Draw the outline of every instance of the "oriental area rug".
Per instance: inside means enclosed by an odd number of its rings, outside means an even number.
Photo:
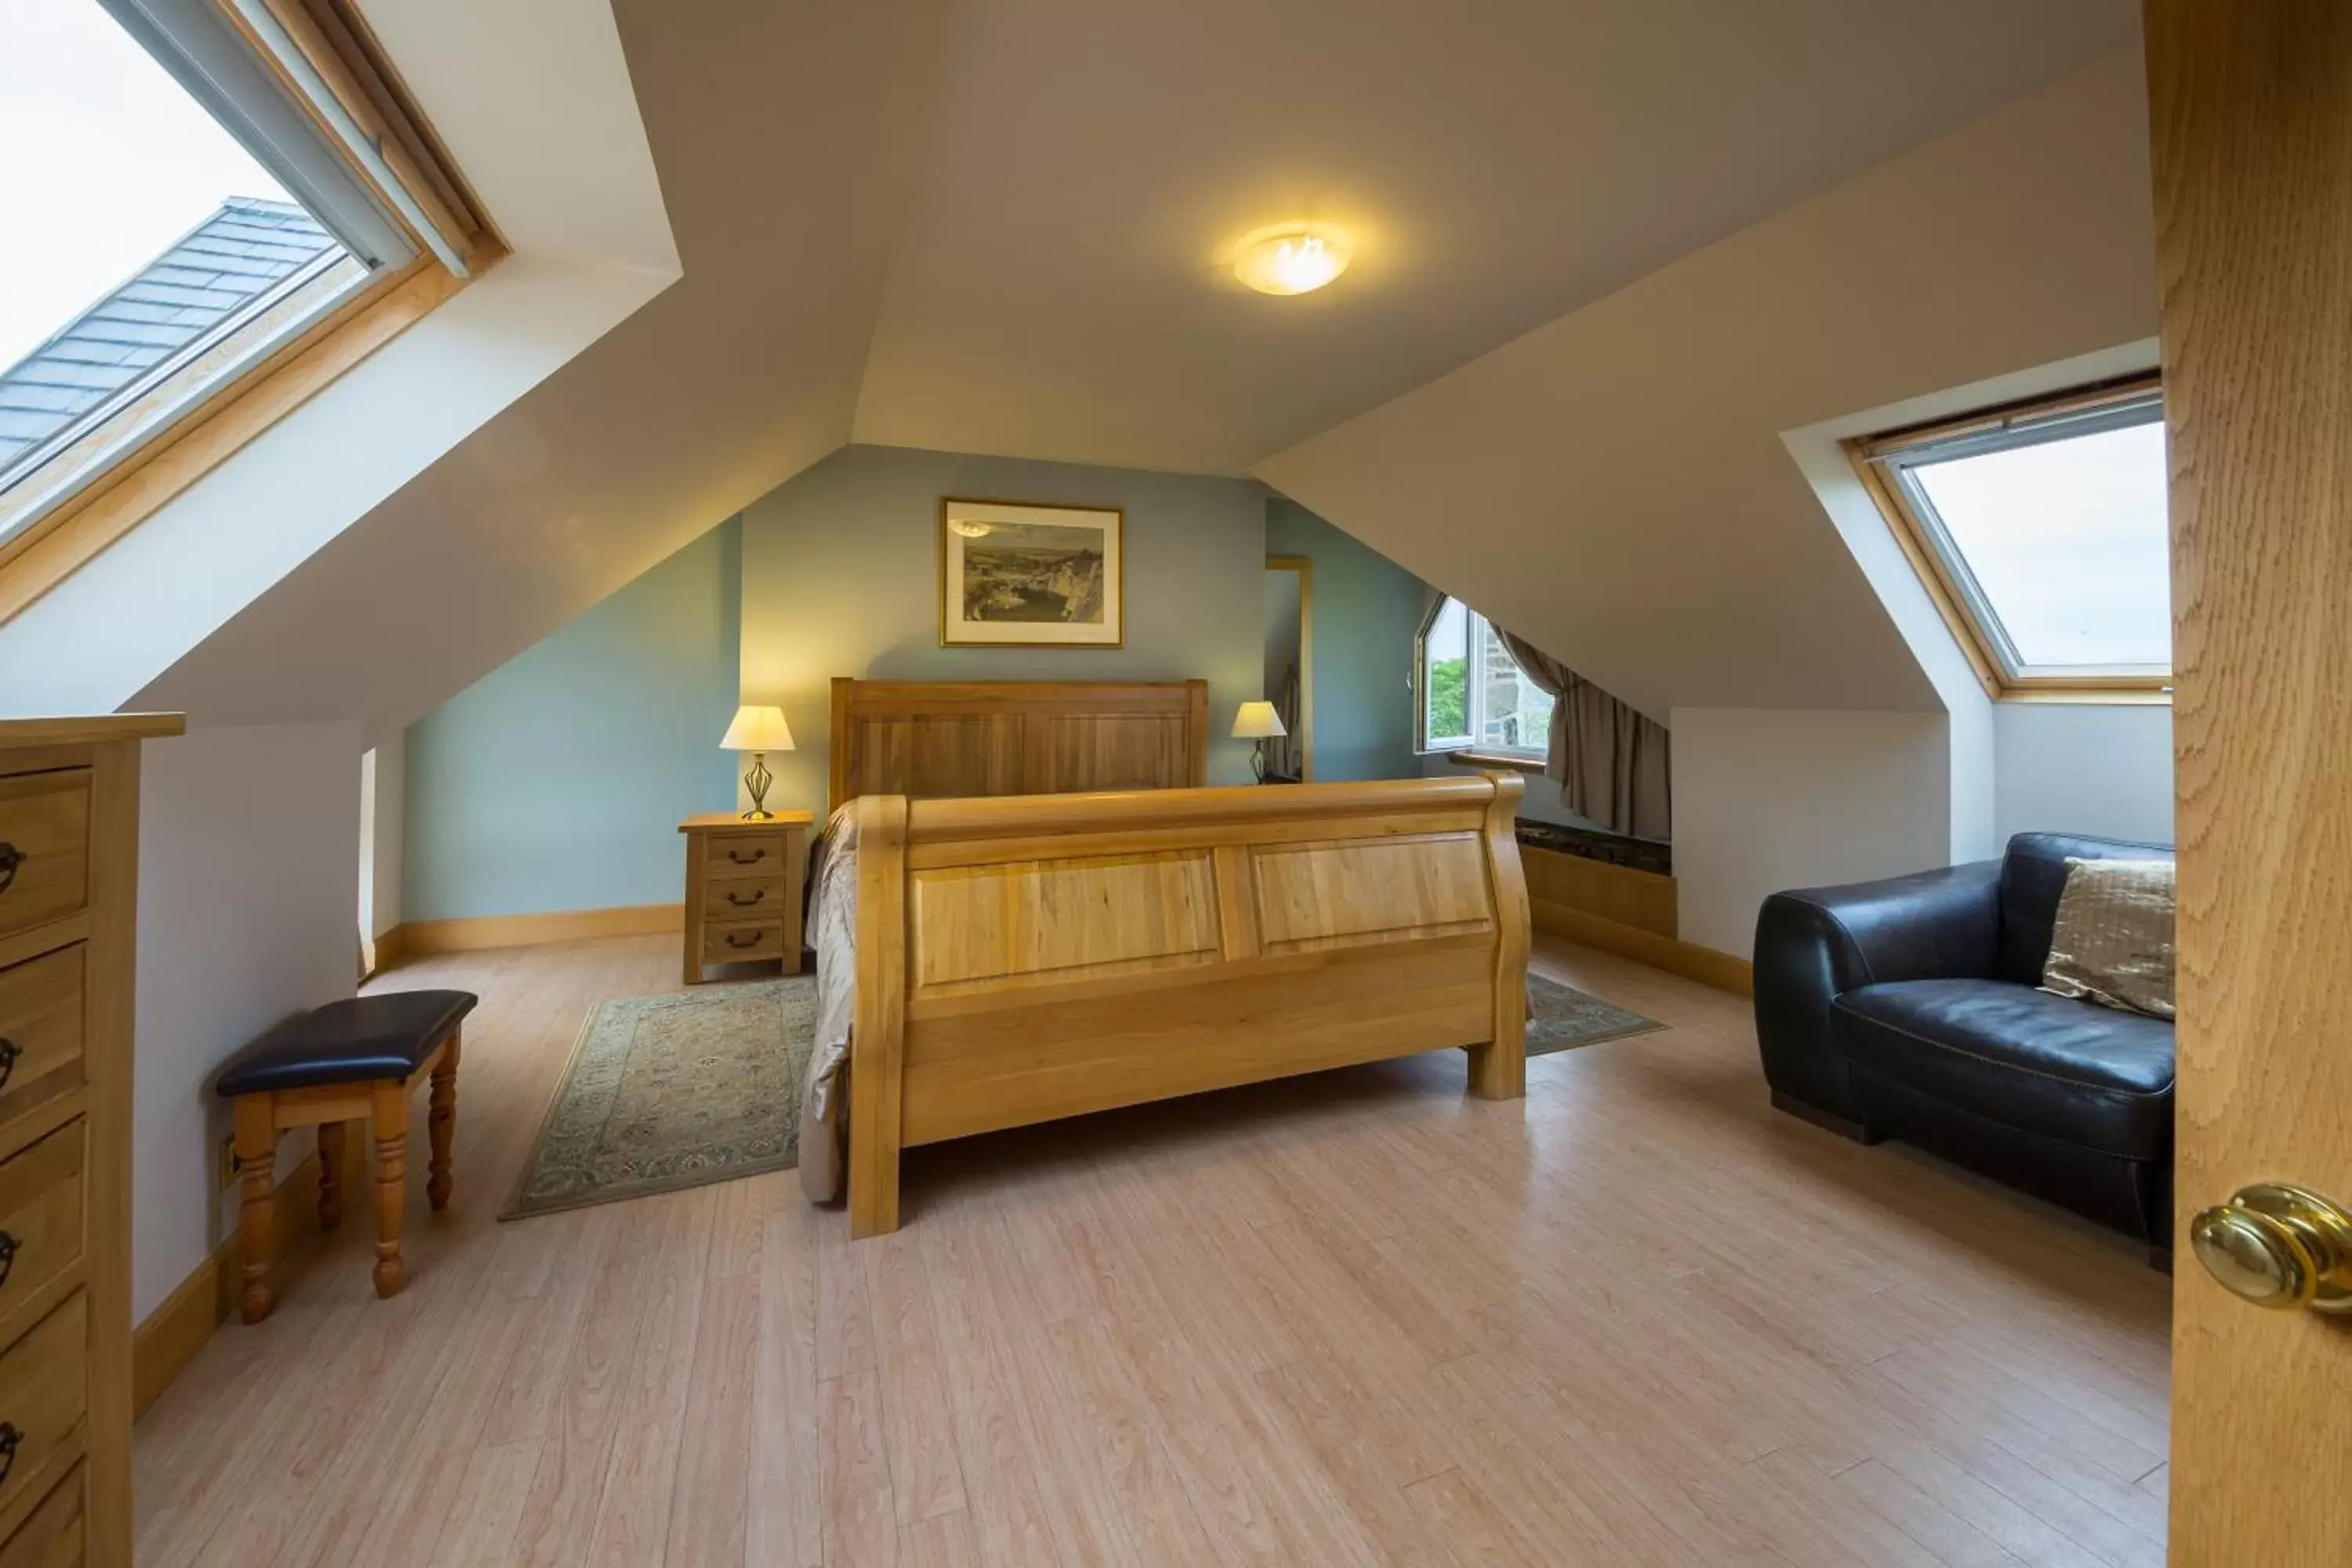
[[[1662,1029],[1664,1023],[1622,1008],[1576,989],[1531,973],[1528,977],[1529,1011],[1524,1052],[1530,1058]]]
[[[814,1030],[817,994],[813,975],[707,988],[679,994],[604,1002],[591,1011],[549,1107],[514,1195],[499,1218],[509,1220],[794,1167],[798,1159],[800,1104]]]

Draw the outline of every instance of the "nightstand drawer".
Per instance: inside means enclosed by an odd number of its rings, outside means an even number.
[[[39,1504],[15,1534],[0,1544],[0,1568],[81,1568],[86,1561],[84,1517],[84,1471],[78,1468]]]
[[[90,788],[86,768],[0,777],[0,936],[79,912],[87,902]]]
[[[0,1331],[5,1331],[17,1310],[79,1261],[85,1249],[84,1206],[87,1121],[78,1118],[0,1164]]]
[[[710,963],[773,960],[784,957],[784,926],[777,920],[744,922],[710,922],[704,927],[702,963]]]
[[[751,877],[766,878],[782,877],[787,872],[786,858],[796,836],[772,831],[746,831],[742,832],[715,832],[705,835],[704,863],[706,876],[714,879]]]
[[[0,1354],[0,1465],[5,1465],[5,1479],[0,1479],[0,1521],[13,1522],[26,1511],[23,1505],[80,1457],[85,1442],[88,1392],[88,1298],[79,1291]]]
[[[80,1089],[86,1080],[84,1056],[85,947],[77,944],[0,971],[0,1130],[45,1103]]]
[[[707,881],[702,909],[706,921],[714,922],[781,920],[784,917],[789,888],[788,879],[780,873],[765,877],[743,877]]]

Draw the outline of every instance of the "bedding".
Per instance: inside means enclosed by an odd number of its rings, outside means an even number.
[[[856,906],[856,802],[850,801],[835,809],[812,851],[810,907],[805,922],[815,954],[818,1002],[814,1038],[802,1100],[799,1176],[803,1192],[813,1202],[827,1202],[841,1193],[849,1039],[854,1011]]]

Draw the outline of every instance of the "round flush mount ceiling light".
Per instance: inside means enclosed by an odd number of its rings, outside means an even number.
[[[1329,284],[1347,269],[1350,258],[1346,239],[1334,231],[1318,226],[1287,226],[1253,234],[1241,244],[1234,268],[1237,279],[1256,291],[1275,295],[1293,295],[1309,292]]]
[[[974,539],[986,537],[993,531],[989,524],[964,519],[955,519],[950,524],[954,532],[962,537]]]

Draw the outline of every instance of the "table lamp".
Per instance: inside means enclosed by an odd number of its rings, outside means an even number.
[[[1239,707],[1231,732],[1233,738],[1253,739],[1253,769],[1258,783],[1264,784],[1265,775],[1265,739],[1285,737],[1286,731],[1272,701],[1244,701]]]
[[[772,782],[772,775],[764,765],[763,753],[771,750],[782,752],[794,750],[793,741],[780,707],[744,705],[738,710],[720,743],[721,749],[752,752],[752,765],[743,779],[753,806],[740,815],[744,820],[759,821],[772,820],[772,814],[765,808],[765,795]]]

